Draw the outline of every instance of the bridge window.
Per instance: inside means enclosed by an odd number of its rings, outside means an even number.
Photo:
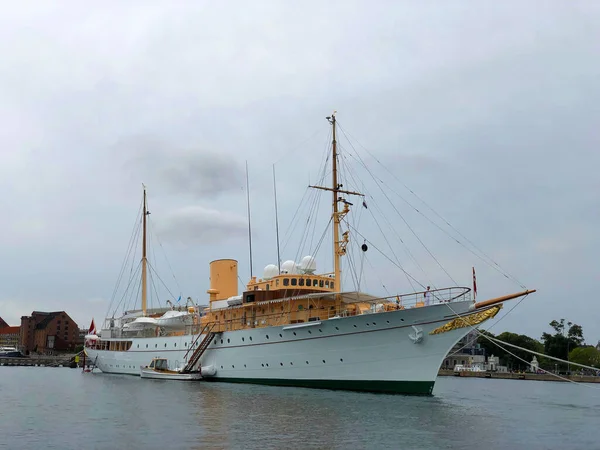
[[[289,280],[288,278],[284,278],[283,281],[283,286],[289,286]]]
[[[305,284],[305,280],[302,278],[300,278],[299,281],[299,286],[304,286]]]
[[[316,287],[318,286],[318,281],[319,280],[315,279],[313,281],[313,286]]]
[[[323,288],[324,286],[324,282],[323,280],[319,280],[319,287]]]
[[[291,280],[291,284],[292,286],[296,286],[297,284],[297,279],[293,278]]]

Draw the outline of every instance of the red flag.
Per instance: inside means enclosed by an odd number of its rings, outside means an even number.
[[[96,329],[94,321],[94,319],[92,319],[90,327],[88,333],[90,335],[96,334]]]
[[[477,293],[476,276],[474,267],[472,268],[473,272],[473,284],[474,298],[476,298]]]

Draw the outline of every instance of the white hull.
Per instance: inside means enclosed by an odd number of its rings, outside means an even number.
[[[279,385],[317,387],[426,394],[431,393],[441,363],[455,343],[471,330],[468,326],[431,336],[429,332],[455,318],[454,311],[460,314],[467,312],[471,302],[463,301],[450,303],[452,310],[445,304],[428,307],[354,316],[299,324],[224,332],[216,335],[201,358],[201,366],[213,366],[216,370],[215,375],[204,379]],[[86,349],[91,360],[97,359],[97,367],[104,372],[139,375],[139,367],[155,357],[167,358],[171,367],[182,367],[185,363],[184,356],[193,338],[189,335],[175,337],[133,338],[130,351],[122,352]],[[423,340],[414,341],[420,335]]]

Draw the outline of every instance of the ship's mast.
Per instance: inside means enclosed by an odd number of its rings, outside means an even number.
[[[335,287],[336,291],[341,291],[341,265],[339,247],[340,217],[338,211],[338,191],[339,187],[337,177],[337,152],[336,129],[336,125],[335,110],[331,117],[330,122],[332,126],[332,182],[333,204],[333,211],[332,215],[333,221],[333,243]]]
[[[147,243],[147,215],[149,214],[147,210],[146,189],[144,185],[143,190],[143,228],[142,251],[142,315],[146,317],[147,305],[147,253],[146,249]]]
[[[342,185],[338,183],[337,152],[336,125],[336,111],[327,119],[332,126],[332,187],[311,186],[309,187],[333,192],[332,216],[333,226],[333,244],[335,292],[341,292],[342,285],[341,280],[341,256],[346,255],[346,248],[349,238],[349,231],[343,233],[340,240],[340,224],[343,218],[348,214],[350,203],[339,195],[342,194],[364,196],[360,193],[341,189]],[[339,212],[339,202],[344,204],[343,210]],[[336,305],[340,299],[336,297]]]

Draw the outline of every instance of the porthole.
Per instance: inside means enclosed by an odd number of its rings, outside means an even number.
[[[174,343],[174,347],[177,347],[177,343]]]
[[[252,341],[252,336],[249,337],[250,341]]]
[[[155,344],[155,348],[157,348],[157,344]]]
[[[403,322],[404,322],[404,319],[403,318],[399,319]]]
[[[344,359],[340,358],[340,362],[343,362],[343,360]]]
[[[246,368],[246,364],[244,364],[244,368]]]
[[[284,363],[280,362],[280,365],[283,366],[283,364]]]
[[[184,346],[187,347],[187,342],[186,343],[185,341]]]
[[[266,335],[266,339],[269,339],[269,337],[270,336]]]
[[[389,320],[386,321],[389,325],[390,321]]]
[[[282,334],[281,333],[279,334],[280,338],[282,338]]]
[[[307,366],[309,363],[309,361],[306,361]]]
[[[262,365],[262,367],[265,367],[264,363],[260,365]]]
[[[234,365],[232,365],[232,368],[234,368]]]
[[[311,330],[308,330],[308,333],[311,334],[312,334]]]
[[[216,345],[217,344],[217,340],[215,338],[214,344]],[[192,345],[193,345],[193,344],[192,343]]]
[[[223,369],[223,366],[221,364],[221,369]]]
[[[167,343],[165,343],[164,345],[165,349],[167,347]]]
[[[148,344],[146,344],[146,348],[148,348]]]
[[[318,329],[320,330],[318,331],[322,333],[322,329]]]
[[[230,339],[228,337],[227,342],[228,343],[230,343]]]
[[[325,364],[327,362],[324,360],[321,361]]]
[[[353,325],[356,329],[357,325],[356,324]]]
[[[296,336],[296,332],[293,332],[294,336]]]
[[[266,363],[266,366],[269,367],[269,365],[270,364]]]
[[[339,327],[336,326],[335,329],[339,331]]]
[[[139,348],[139,344],[137,344],[137,348]]]
[[[376,324],[377,323],[373,322],[373,326],[376,326]]]
[[[223,340],[221,338],[220,343],[223,344]]]
[[[366,322],[366,326],[369,326],[371,324],[367,323]]]
[[[293,365],[293,362],[290,362],[290,365]]]

